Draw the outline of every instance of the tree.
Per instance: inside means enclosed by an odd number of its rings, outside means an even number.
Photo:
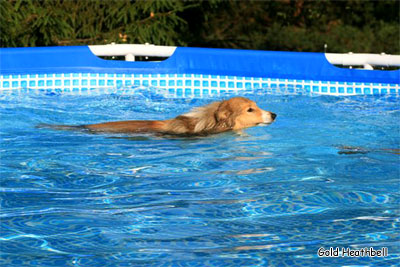
[[[328,52],[349,52],[378,53],[382,52],[400,54],[400,30],[399,19],[400,1],[395,0],[375,1],[371,0],[321,1],[290,0],[272,1],[253,1],[216,0],[204,1],[166,0],[110,0],[106,1],[96,0],[87,1],[71,0],[0,0],[0,41],[2,47],[64,45],[82,45],[112,43],[150,43],[160,45],[171,45],[250,49],[324,52],[324,45],[328,44]]]
[[[187,23],[176,14],[195,5],[185,3],[181,1],[159,1],[155,0],[143,1],[115,0],[104,1],[98,0],[90,1],[68,0],[64,1],[58,0],[46,0],[42,1],[28,0],[2,0],[0,13],[1,46],[38,46],[61,45],[92,44],[100,44],[113,42],[122,43],[153,43],[167,45],[181,45],[185,43],[179,38],[179,32],[183,31]]]

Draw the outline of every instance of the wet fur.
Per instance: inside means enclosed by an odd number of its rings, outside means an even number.
[[[78,126],[60,125],[42,125],[42,127],[49,127],[60,130],[87,130],[91,132],[131,133],[156,133],[172,135],[208,135],[233,130],[240,130],[249,127],[255,126],[261,123],[271,123],[274,119],[276,115],[272,113],[259,109],[253,101],[242,97],[236,97],[231,99],[212,103],[202,107],[198,107],[185,114],[181,115],[169,120],[139,121],[122,121],[83,125]],[[252,114],[246,114],[246,112],[251,106],[253,109]],[[266,119],[268,113],[270,118]]]
[[[194,108],[193,110],[188,113],[179,116],[173,119],[168,122],[166,132],[170,134],[172,133],[177,134],[191,134],[195,135],[200,134],[204,135],[209,134],[227,131],[231,129],[233,126],[232,122],[228,122],[227,120],[223,120],[219,119],[218,114],[218,109],[222,102],[215,102],[206,106]]]

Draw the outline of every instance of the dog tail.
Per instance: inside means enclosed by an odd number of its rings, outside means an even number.
[[[58,125],[43,123],[39,123],[41,124],[36,125],[36,128],[42,129],[43,128],[47,129],[62,130],[85,130],[86,128],[82,125],[75,125],[77,126],[71,125]]]

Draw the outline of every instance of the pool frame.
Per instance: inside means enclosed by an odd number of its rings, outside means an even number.
[[[133,62],[106,60],[96,57],[87,46],[70,47],[10,48],[0,49],[0,93],[45,92],[80,95],[115,92],[122,89],[126,92],[131,92],[138,88],[152,88],[176,97],[198,97],[219,95],[226,92],[239,94],[245,91],[263,90],[269,93],[333,95],[337,96],[358,95],[400,95],[400,70],[387,71],[338,68],[329,63],[323,53],[286,52],[178,47],[168,59],[160,62]]]

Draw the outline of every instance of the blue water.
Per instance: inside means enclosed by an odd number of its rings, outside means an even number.
[[[155,93],[143,91],[132,95],[112,94],[108,95],[72,96],[42,93],[0,96],[1,180],[1,234],[0,245],[2,266],[286,266],[394,265],[399,263],[400,253],[399,221],[400,209],[400,144],[400,99],[395,97],[355,97],[266,95],[262,92],[246,95],[257,102],[260,107],[278,114],[277,121],[270,126],[247,129],[244,134],[227,133],[199,138],[165,138],[147,135],[132,136],[88,133],[34,128],[39,123],[80,124],[114,120],[170,118],[222,97],[199,99],[171,99]],[[388,257],[336,258],[322,258],[317,255],[319,247],[370,248],[388,247]]]

